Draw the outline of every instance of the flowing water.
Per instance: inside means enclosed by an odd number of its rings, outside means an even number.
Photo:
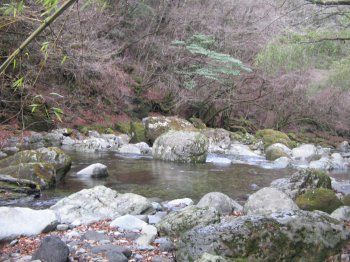
[[[89,188],[99,185],[104,185],[116,190],[121,193],[130,192],[142,195],[146,197],[155,198],[162,200],[168,200],[187,197],[198,200],[205,194],[209,192],[223,192],[239,202],[246,200],[248,194],[253,193],[257,188],[261,188],[269,185],[272,180],[289,176],[295,171],[291,169],[279,169],[263,168],[255,165],[239,164],[233,164],[229,165],[208,163],[202,164],[183,164],[154,160],[150,157],[128,156],[119,155],[112,152],[95,153],[91,154],[66,151],[72,158],[72,168],[61,183],[55,189],[44,191],[42,197],[36,200],[26,199],[17,200],[13,202],[8,202],[7,205],[15,205],[30,206],[36,208],[43,208],[51,205],[61,198],[85,188]],[[93,163],[100,163],[104,164],[108,167],[109,175],[106,179],[95,179],[80,177],[76,173],[80,170]],[[349,173],[341,174],[341,178],[350,177]],[[261,166],[261,158],[256,160]]]

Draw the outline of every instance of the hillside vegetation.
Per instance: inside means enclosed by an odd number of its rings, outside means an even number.
[[[318,5],[306,0],[197,0],[184,1],[172,0],[130,0],[87,0],[75,3],[28,45],[0,77],[0,123],[26,129],[45,130],[63,122],[67,126],[78,126],[93,124],[114,128],[118,123],[155,114],[177,114],[185,118],[198,117],[209,126],[222,127],[230,130],[255,132],[260,129],[269,128],[286,131],[304,132],[325,132],[341,136],[350,136],[350,8],[346,5]],[[4,61],[37,27],[65,1],[61,0],[19,1],[5,0],[0,3],[0,64]]]

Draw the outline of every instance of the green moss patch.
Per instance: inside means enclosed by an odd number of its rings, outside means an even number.
[[[332,190],[323,188],[318,188],[316,189],[307,191],[307,192],[297,197],[296,202],[296,203],[301,209],[309,211],[318,210],[323,211],[328,213],[332,213],[335,210],[342,205],[342,202],[338,199],[336,195]]]
[[[260,130],[256,133],[256,137],[259,138],[261,138],[263,141],[265,149],[266,148],[271,145],[276,143],[280,143],[285,145],[289,147],[290,148],[292,148],[296,146],[296,143],[291,140],[288,136],[288,135],[282,132],[271,129],[263,129],[265,130]]]

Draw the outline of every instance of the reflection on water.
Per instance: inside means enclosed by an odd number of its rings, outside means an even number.
[[[99,185],[104,185],[122,193],[129,192],[140,194],[147,197],[155,197],[165,200],[187,197],[197,200],[207,193],[216,191],[224,193],[237,200],[242,201],[246,199],[247,195],[253,193],[251,184],[256,184],[261,188],[269,185],[272,180],[288,176],[294,171],[290,169],[264,169],[256,166],[243,164],[225,165],[217,165],[209,163],[205,164],[183,164],[153,160],[149,157],[127,157],[110,152],[89,154],[85,154],[68,151],[66,152],[72,157],[73,163],[72,168],[65,178],[56,189],[43,192],[42,198],[33,202],[26,202],[22,205],[29,205],[37,208],[51,205],[60,198],[85,188],[89,188]],[[85,178],[76,175],[76,172],[93,163],[101,163],[107,165],[109,172],[109,177],[102,179],[95,179]],[[348,173],[342,176],[349,177]],[[20,205],[18,202],[12,205]]]

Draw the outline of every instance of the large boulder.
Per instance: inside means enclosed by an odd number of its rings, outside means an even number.
[[[104,219],[114,219],[125,214],[138,215],[144,213],[152,208],[151,202],[146,199],[145,197],[131,193],[120,194],[113,190],[103,186],[97,186],[91,189],[85,189],[62,199],[50,208],[58,213],[60,217],[61,222],[76,225],[87,224]]]
[[[194,206],[189,206],[179,211],[175,211],[170,213],[166,216],[162,218],[160,222],[156,224],[156,226],[161,235],[178,236],[190,229],[198,225],[207,225],[219,222],[220,218],[219,213],[213,208],[201,208]]]
[[[179,131],[180,130],[193,130],[195,129],[193,125],[191,123],[184,119],[179,118],[175,116],[170,117],[158,116],[154,116],[152,117],[148,117],[143,119],[142,121],[145,128],[145,135],[148,140],[152,145],[156,139],[161,135],[171,130]]]
[[[330,170],[331,168],[331,163],[330,159],[326,156],[323,156],[318,160],[311,161],[309,164],[309,168],[311,169],[322,170]]]
[[[216,209],[220,214],[225,215],[230,214],[235,211],[242,211],[243,207],[235,201],[226,195],[222,193],[218,192],[210,192],[212,193],[208,193],[201,198],[197,205],[197,207],[203,208],[207,207],[211,207]]]
[[[179,261],[194,261],[202,256],[205,252],[210,254],[224,257],[229,261],[234,261],[239,258],[245,258],[245,261],[324,261],[329,256],[338,253],[349,238],[349,232],[344,228],[343,224],[321,212],[293,211],[276,213],[270,215],[264,215],[244,216],[236,218],[232,217],[217,224],[206,226],[199,226],[182,235],[178,245],[178,250],[175,257]]]
[[[301,170],[296,172],[289,178],[284,178],[275,180],[271,183],[271,187],[275,188],[285,193],[293,199],[310,189],[323,188],[332,189],[332,182],[330,177],[325,173],[321,171],[310,169]]]
[[[0,242],[6,240],[11,240],[18,237],[23,236],[30,236],[40,234],[40,233],[54,229],[58,222],[55,212],[51,210],[34,210],[29,208],[13,207],[0,207]]]
[[[249,215],[262,214],[268,214],[276,212],[289,211],[298,210],[299,208],[289,196],[282,192],[274,188],[268,187],[260,190],[250,196],[244,206],[244,212]]]
[[[60,181],[69,170],[71,166],[71,158],[59,148],[53,147],[43,148],[35,150],[27,150],[19,152],[0,161],[0,174],[19,182],[14,188],[14,183],[10,183],[8,179],[4,180],[0,178],[1,184],[0,186],[15,192],[19,190],[21,191],[21,181],[27,181],[35,183],[40,189],[49,188],[55,186],[56,183]]]
[[[257,132],[256,133],[256,137],[262,139],[265,148],[269,147],[271,145],[276,143],[280,143],[285,145],[290,148],[293,148],[295,143],[292,141],[290,139],[287,134],[286,134],[282,132],[270,129],[263,129],[265,130],[260,130]]]
[[[235,156],[252,157],[262,157],[256,153],[249,148],[249,146],[239,143],[232,143],[229,148],[225,151],[226,154]]]
[[[232,133],[224,129],[219,128],[217,129],[211,128],[207,128],[202,130],[201,129],[201,133],[207,137],[209,142],[209,146],[208,151],[210,153],[224,153],[224,150],[229,148],[231,141],[230,134]]]
[[[284,157],[288,157],[291,155],[291,151],[288,147],[283,144],[279,143],[275,143],[277,144],[273,144],[266,148],[265,152],[267,160],[273,161],[279,158]]]
[[[55,236],[48,236],[43,239],[37,251],[33,254],[32,259],[34,261],[38,260],[48,262],[66,262],[68,261],[69,251],[70,253],[69,248],[59,237]]]
[[[335,193],[335,192],[329,189],[322,188],[318,188],[316,189],[309,190],[304,193],[305,194],[300,195],[296,198],[296,202],[297,204],[301,209],[311,211],[316,210],[323,211],[329,213],[331,213],[342,205],[342,203],[338,198]]]
[[[310,161],[315,159],[317,155],[317,149],[315,145],[311,144],[304,144],[292,149],[292,157],[297,160],[306,161]]]
[[[198,132],[188,131],[170,131],[162,135],[156,139],[153,146],[152,153],[154,158],[169,161],[181,162],[190,163],[204,163],[206,160],[208,149],[208,139],[202,134]]]

